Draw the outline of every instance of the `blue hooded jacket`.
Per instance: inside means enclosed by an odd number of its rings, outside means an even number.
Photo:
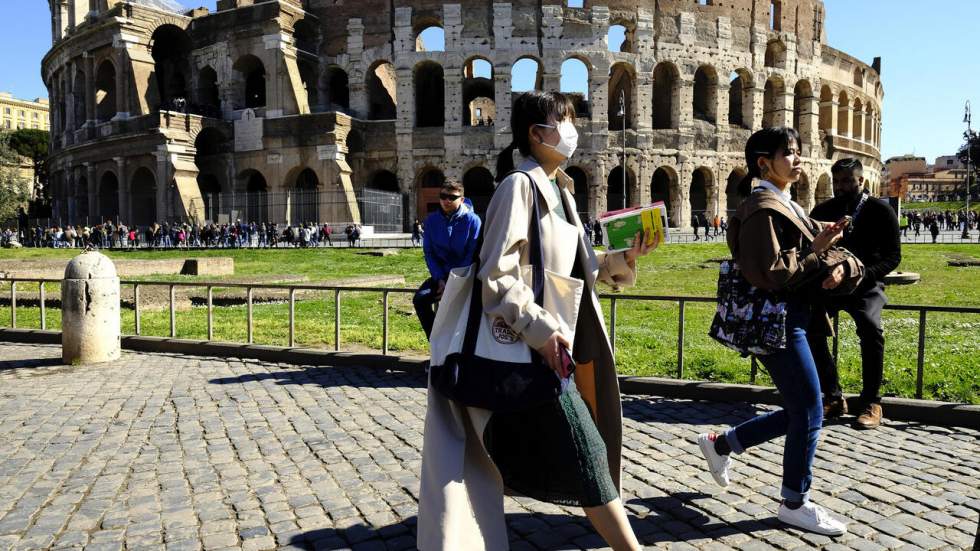
[[[423,250],[426,262],[433,280],[447,280],[450,270],[459,267],[469,266],[472,262],[481,227],[481,219],[474,213],[470,199],[466,199],[452,215],[446,216],[440,209],[428,216],[424,223]]]

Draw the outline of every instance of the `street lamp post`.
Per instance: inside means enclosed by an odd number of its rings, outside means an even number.
[[[622,189],[621,210],[626,208],[627,183],[626,170],[626,147],[627,143],[626,126],[626,115],[625,90],[620,90],[619,103],[619,111],[617,115],[621,117],[622,125],[622,162],[621,166],[622,178]]]
[[[972,119],[971,106],[969,100],[966,100],[965,109],[964,121],[967,125],[967,144],[966,148],[967,154],[966,181],[966,203],[965,222],[961,238],[965,239],[969,239],[970,211],[970,204],[972,165],[971,153],[972,139],[972,130],[971,125]]]

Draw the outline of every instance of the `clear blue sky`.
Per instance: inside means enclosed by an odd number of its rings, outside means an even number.
[[[914,152],[932,161],[936,156],[953,153],[962,142],[964,102],[969,98],[980,114],[980,55],[977,48],[976,27],[980,19],[980,0],[946,0],[934,3],[917,0],[826,0],[828,43],[868,63],[877,55],[883,58],[883,81],[886,95],[884,108],[883,157]],[[20,7],[18,24],[7,27],[0,37],[0,89],[23,98],[45,97],[47,93],[40,78],[40,60],[50,45],[50,16],[44,0],[29,0]],[[181,0],[185,5],[198,4],[214,9],[215,0]],[[974,126],[980,127],[980,116]]]

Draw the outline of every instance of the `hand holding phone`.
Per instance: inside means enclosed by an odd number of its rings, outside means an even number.
[[[576,365],[567,347],[560,345],[559,347],[560,363],[560,369],[558,374],[561,379],[567,379],[574,373]]]

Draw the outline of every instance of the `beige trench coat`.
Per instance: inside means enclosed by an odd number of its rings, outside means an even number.
[[[484,312],[502,318],[531,346],[537,348],[558,328],[558,321],[535,303],[529,283],[522,280],[522,267],[529,264],[527,241],[532,194],[537,192],[541,219],[541,236],[545,268],[563,274],[571,273],[576,257],[583,259],[587,292],[583,295],[573,353],[578,362],[594,361],[597,427],[605,442],[613,482],[620,487],[622,424],[620,394],[612,352],[595,288],[597,280],[616,286],[632,285],[636,275],[621,253],[604,254],[585,244],[583,227],[576,213],[572,226],[553,213],[561,204],[543,169],[534,160],[527,160],[518,168],[532,175],[533,183],[524,174],[513,174],[500,183],[487,211],[479,276],[484,283]],[[504,517],[502,480],[483,445],[482,434],[492,413],[484,409],[462,407],[444,398],[429,385],[425,424],[419,507],[417,544],[421,551],[503,551],[509,547]],[[563,198],[572,213],[576,212],[572,179],[559,169],[558,180]]]

